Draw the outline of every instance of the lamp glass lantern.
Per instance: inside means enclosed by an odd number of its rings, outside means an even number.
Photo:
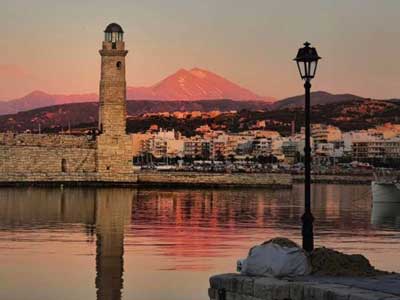
[[[299,49],[296,58],[294,58],[294,61],[296,61],[300,75],[303,80],[309,81],[314,78],[317,68],[318,60],[322,58],[320,57],[319,57],[315,48],[314,47],[310,47],[310,43],[305,41],[304,46],[304,47]]]

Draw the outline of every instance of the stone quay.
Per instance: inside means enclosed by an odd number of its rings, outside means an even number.
[[[37,186],[55,186],[59,185],[72,186],[102,186],[106,185],[121,186],[145,186],[168,187],[188,187],[192,188],[209,187],[233,187],[238,188],[242,187],[251,188],[265,188],[284,189],[292,187],[292,179],[291,175],[285,174],[266,173],[260,174],[236,174],[214,173],[186,172],[150,172],[124,173],[113,174],[108,177],[97,172],[67,172],[63,173],[53,172],[34,172],[30,173],[22,172],[12,172],[0,173],[0,186],[18,186],[22,185]]]
[[[223,274],[210,277],[210,281],[209,296],[210,300],[400,300],[400,274],[393,274],[374,277],[334,277],[308,276],[297,278],[285,278],[279,279],[271,277],[254,277],[235,274]]]

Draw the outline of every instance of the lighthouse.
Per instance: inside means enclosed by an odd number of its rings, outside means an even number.
[[[116,23],[110,23],[104,31],[104,39],[102,43],[102,47],[99,51],[101,58],[101,70],[99,92],[99,120],[98,127],[100,134],[97,139],[97,172],[117,180],[116,174],[128,174],[132,172],[132,160],[131,141],[130,136],[126,134],[126,84],[125,59],[128,52],[125,48],[125,43],[123,38],[124,32],[121,26]]]
[[[123,31],[120,25],[113,23],[107,26],[104,32],[104,40],[102,44],[102,48],[99,52],[101,57],[100,99],[99,122],[99,129],[102,133],[109,134],[125,134],[126,128],[126,87],[125,64],[125,58],[128,52],[125,48],[125,44],[123,40]]]

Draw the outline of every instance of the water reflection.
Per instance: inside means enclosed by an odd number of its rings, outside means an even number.
[[[0,189],[0,225],[2,229],[41,228],[58,226],[62,226],[66,223],[81,223],[94,226],[95,224],[96,191],[83,189],[69,189],[65,191],[61,189],[41,189],[29,188],[11,189]]]
[[[400,203],[393,203],[387,202],[385,203],[374,203],[372,207],[371,222],[372,224],[383,227],[400,228]]]
[[[120,189],[59,189],[8,189],[1,192],[0,211],[0,229],[7,230],[27,229],[31,231],[49,228],[53,229],[59,226],[63,226],[67,223],[81,223],[85,225],[88,242],[93,241],[92,236],[96,233],[96,276],[95,283],[98,300],[116,300],[121,299],[121,292],[123,288],[123,275],[124,231],[125,225],[129,224],[132,207],[132,200],[136,190]]]
[[[95,194],[95,202],[96,206],[95,213],[97,242],[96,243],[96,278],[97,300],[116,300],[121,299],[121,293],[123,286],[123,275],[124,231],[125,225],[129,224],[131,214],[134,191],[126,189],[109,189],[105,190],[97,190]]]
[[[300,217],[303,211],[303,187],[299,185],[290,190],[275,191],[260,189],[245,190],[165,189],[86,189],[6,188],[0,189],[0,264],[6,262],[9,266],[0,269],[0,298],[27,299],[59,299],[63,287],[70,289],[63,299],[122,299],[124,294],[134,295],[141,299],[206,299],[208,276],[213,273],[233,271],[236,259],[245,255],[252,245],[278,235],[284,235],[300,243]],[[312,207],[316,220],[315,225],[316,243],[351,252],[361,252],[367,255],[378,267],[400,271],[400,262],[395,264],[400,238],[399,231],[400,207],[371,207],[370,187],[364,186],[313,185]],[[55,272],[64,270],[68,264],[78,261],[86,266],[70,271],[73,276],[85,270],[87,277],[60,283],[58,286],[43,284],[48,295],[44,292],[34,297],[27,292],[15,288],[16,284],[4,280],[24,263],[34,268],[40,265],[41,252],[58,254],[45,267],[50,268],[55,264]],[[39,283],[36,274],[29,274],[22,278],[17,271],[14,278],[24,279],[23,287],[30,282]],[[54,273],[50,269],[42,271],[42,276],[51,281]],[[170,288],[185,281],[185,291]],[[32,257],[32,261],[21,261],[21,257]]]

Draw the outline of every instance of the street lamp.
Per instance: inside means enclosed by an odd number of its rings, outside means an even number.
[[[311,79],[313,79],[315,75],[318,61],[322,57],[319,57],[315,48],[310,46],[310,42],[305,42],[304,47],[299,49],[297,55],[294,59],[296,61],[301,78],[305,81],[304,85],[305,91],[305,165],[305,210],[302,218],[302,227],[303,249],[310,252],[314,249],[313,224],[314,218],[311,212],[311,150],[310,139],[311,135],[310,124],[310,99]]]

